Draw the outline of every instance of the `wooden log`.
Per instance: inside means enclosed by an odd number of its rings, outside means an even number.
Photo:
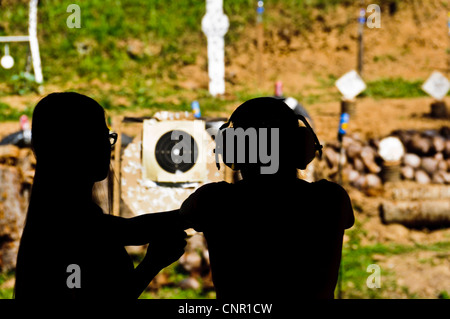
[[[437,101],[433,103],[430,106],[431,111],[430,112],[431,117],[436,118],[446,118],[447,116],[447,112],[446,105],[444,101]]]
[[[21,174],[18,168],[0,165],[0,271],[7,271],[15,267],[18,245],[23,228],[26,212],[26,205],[29,203],[24,203],[21,191]]]
[[[421,167],[428,175],[432,176],[437,169],[438,163],[439,162],[435,159],[431,157],[424,157],[423,159],[422,157]]]
[[[441,127],[439,131],[439,135],[443,137],[445,139],[450,140],[450,127],[448,126],[444,126],[442,127]]]
[[[384,183],[389,182],[397,182],[401,180],[400,160],[396,162],[384,162],[382,166],[381,175],[382,179]]]
[[[409,144],[411,140],[414,135],[418,134],[419,133],[415,130],[396,130],[392,132],[393,137],[394,136],[397,136],[405,146],[409,145]]]
[[[414,182],[414,186],[406,187],[408,186],[401,187],[397,187],[387,188],[385,194],[387,197],[393,200],[403,201],[420,200],[444,200],[446,199],[450,201],[450,185],[419,185]]]
[[[383,222],[387,224],[392,223],[399,223],[411,227],[445,227],[450,226],[450,200],[427,200],[423,201],[385,201],[380,206],[380,216]]]
[[[424,137],[417,133],[413,135],[413,136],[406,147],[408,152],[422,155],[426,155],[429,153],[432,146],[431,140],[428,138]]]
[[[12,145],[1,145],[0,148],[0,161],[2,161],[3,162],[8,160],[9,159],[16,159],[18,158],[20,153],[20,149],[16,146]]]
[[[403,159],[403,163],[407,166],[409,166],[413,168],[419,168],[421,163],[421,159],[418,155],[410,153],[408,153],[404,155]]]
[[[439,184],[445,184],[445,181],[443,176],[440,171],[435,171],[437,172],[433,173],[432,178],[432,183]]]
[[[347,157],[353,159],[358,157],[361,152],[362,148],[361,144],[356,142],[354,143],[347,146],[346,150]]]
[[[354,158],[353,160],[353,164],[356,171],[363,173],[365,169],[365,166],[363,162],[360,158]]]
[[[440,161],[444,159],[444,155],[440,152],[436,153],[433,157],[435,160]]]
[[[339,158],[339,154],[332,148],[328,147],[324,149],[324,158],[326,159],[327,163],[330,168],[336,167],[338,166]]]
[[[367,174],[366,176],[365,183],[364,187],[369,189],[376,188],[381,188],[382,184],[382,182],[381,178],[374,174]]]
[[[359,175],[353,183],[352,185],[358,189],[360,189],[361,190],[364,186],[366,182],[366,179],[365,175]]]
[[[348,182],[353,183],[360,177],[360,173],[356,170],[350,168],[348,169],[344,169],[344,175],[348,181]]]
[[[445,142],[445,146],[443,152],[445,158],[450,158],[450,140],[446,140]]]
[[[446,184],[450,184],[450,172],[441,172],[443,171],[440,172],[442,177],[443,177],[444,181]]]
[[[375,151],[369,146],[364,146],[362,149],[360,156],[364,164],[370,173],[378,174],[381,170],[381,169],[375,162]]]
[[[400,168],[401,174],[401,175],[404,179],[408,180],[412,180],[414,177],[414,169],[410,166],[404,166]]]
[[[439,136],[434,136],[432,139],[433,150],[436,152],[442,152],[445,148],[445,141],[443,137]]]
[[[430,183],[431,180],[428,174],[424,171],[420,169],[416,171],[415,172],[415,180],[420,184],[426,184]]]

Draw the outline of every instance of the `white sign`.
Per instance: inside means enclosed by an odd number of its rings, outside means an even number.
[[[207,38],[208,66],[209,80],[209,88],[210,94],[214,96],[225,93],[225,73],[224,50],[224,37],[229,27],[229,21],[227,16],[223,12],[223,0],[206,0],[206,13],[202,20],[202,30],[205,34]]]
[[[355,70],[352,70],[341,77],[337,80],[335,84],[339,91],[341,92],[345,99],[350,100],[354,99],[356,96],[366,89],[366,84]]]
[[[438,100],[442,100],[445,95],[446,97],[446,95],[450,88],[450,83],[444,75],[437,71],[434,71],[431,75],[422,86],[422,89],[427,93],[434,98]]]

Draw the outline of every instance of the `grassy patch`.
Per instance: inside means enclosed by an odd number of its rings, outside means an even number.
[[[33,108],[29,107],[28,107],[21,111],[16,109],[12,107],[8,104],[1,102],[0,103],[0,122],[3,121],[14,121],[19,119],[21,115],[25,114],[29,117],[33,116],[32,115]]]
[[[345,231],[349,239],[343,246],[340,278],[342,290],[341,294],[344,299],[365,298],[375,299],[384,298],[389,298],[391,292],[399,292],[407,298],[418,298],[418,296],[409,292],[407,287],[398,287],[395,278],[395,273],[389,269],[381,268],[381,288],[368,288],[366,282],[368,278],[372,273],[367,271],[368,265],[377,264],[376,256],[386,256],[401,255],[414,252],[423,251],[427,251],[444,252],[450,250],[450,241],[439,242],[427,245],[419,244],[409,245],[393,244],[382,244],[378,243],[373,245],[362,246],[360,240],[364,232],[361,227],[363,225],[358,220],[352,229]],[[448,297],[447,292],[443,291],[439,297],[444,298]],[[338,295],[339,288],[337,286],[335,295]],[[418,261],[419,263],[428,261]]]
[[[367,83],[367,89],[360,96],[368,96],[376,99],[389,98],[409,98],[427,96],[427,95],[421,88],[422,83],[423,85],[423,80],[407,80],[400,78],[386,78],[373,81]]]
[[[13,295],[14,288],[0,288],[0,299],[12,299]],[[0,273],[0,287],[7,281],[12,279],[15,275],[14,271],[8,271],[10,272],[6,272]]]

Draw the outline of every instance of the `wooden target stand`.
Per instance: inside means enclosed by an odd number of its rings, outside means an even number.
[[[113,168],[115,177],[113,181],[112,208],[113,215],[117,216],[130,215],[121,211],[121,200],[125,204],[134,216],[177,209],[181,206],[182,202],[199,187],[205,184],[213,182],[226,181],[232,183],[235,175],[232,170],[224,165],[221,165],[221,169],[217,170],[213,151],[215,144],[212,139],[204,145],[208,159],[206,166],[207,172],[207,176],[205,180],[201,182],[192,183],[186,187],[181,187],[180,185],[164,186],[142,177],[142,144],[143,122],[146,119],[154,118],[158,119],[158,112],[152,117],[142,117],[138,118],[118,116],[113,118],[112,127],[114,131],[118,134],[118,138],[114,148]],[[127,146],[122,149],[122,135],[124,123],[128,123],[139,127],[139,132]],[[160,121],[169,121],[172,119],[194,120],[192,114],[185,112],[179,112],[175,113],[162,112],[170,116],[165,119],[159,118]],[[206,123],[224,119],[206,118],[202,118]],[[207,134],[205,127],[205,134]]]

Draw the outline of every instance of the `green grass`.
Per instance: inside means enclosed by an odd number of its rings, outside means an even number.
[[[33,116],[32,115],[33,108],[29,107],[22,111],[16,109],[12,107],[8,104],[1,102],[0,103],[0,122],[3,121],[14,121],[19,119],[21,115],[25,114],[29,117]]]
[[[342,292],[343,299],[363,298],[378,299],[387,297],[389,292],[400,291],[408,298],[418,298],[418,296],[409,292],[407,287],[398,287],[395,278],[395,273],[388,269],[381,268],[381,288],[368,288],[366,282],[371,273],[367,272],[367,267],[372,264],[378,264],[373,255],[391,256],[407,254],[412,252],[425,251],[445,252],[450,250],[450,241],[446,241],[425,245],[417,243],[413,245],[389,244],[384,244],[378,243],[373,245],[361,246],[361,237],[366,234],[362,229],[362,223],[357,220],[355,225],[352,229],[345,231],[350,240],[343,246],[340,277]],[[439,298],[448,298],[448,292],[444,291],[440,293]],[[338,286],[335,295],[338,296]]]
[[[215,299],[215,290],[203,289],[203,285],[202,278],[196,278],[200,284],[200,289],[182,289],[177,285],[183,280],[189,278],[190,274],[182,267],[178,261],[163,269],[161,273],[167,276],[168,285],[162,287],[157,290],[146,289],[138,299]],[[131,256],[135,266],[136,267],[144,257],[144,254],[132,254]]]
[[[195,63],[198,51],[206,46],[206,39],[201,29],[201,21],[205,13],[205,1],[194,0],[176,1],[154,0],[150,1],[128,0],[116,0],[106,3],[101,0],[79,1],[48,0],[39,4],[38,13],[38,35],[45,83],[57,83],[63,81],[83,82],[87,80],[98,79],[112,83],[134,85],[139,83],[148,89],[153,89],[143,85],[146,79],[176,79],[178,75],[176,71],[179,66]],[[332,1],[312,0],[275,0],[265,2],[265,23],[280,19],[279,10],[283,11],[282,16],[286,23],[296,22],[295,28],[302,30],[311,25],[311,13],[314,8],[329,9],[340,3],[348,4],[350,1],[336,0]],[[250,0],[224,1],[224,11],[230,20],[230,28],[226,35],[226,43],[232,45],[244,34],[244,26],[255,23],[256,15],[256,1]],[[8,10],[0,10],[0,35],[27,34],[27,24],[28,6],[21,3],[9,4]],[[10,70],[0,69],[0,81],[8,81],[12,75],[21,73],[25,68],[28,46],[23,43],[10,43],[10,53],[15,59],[16,65]],[[72,13],[65,10],[70,3],[80,5],[81,28],[68,28],[66,21]],[[128,48],[136,43],[148,48],[133,53]]]
[[[428,95],[420,88],[423,83],[423,80],[407,80],[400,78],[385,78],[380,80],[371,81],[367,83],[367,89],[360,95],[371,97],[376,99],[389,98],[410,98],[426,96]]]
[[[13,295],[14,288],[9,288],[5,289],[0,289],[0,299],[12,299]],[[10,272],[5,272],[1,273],[0,271],[0,286],[1,286],[7,281],[13,278],[14,276],[14,271],[8,271]]]

